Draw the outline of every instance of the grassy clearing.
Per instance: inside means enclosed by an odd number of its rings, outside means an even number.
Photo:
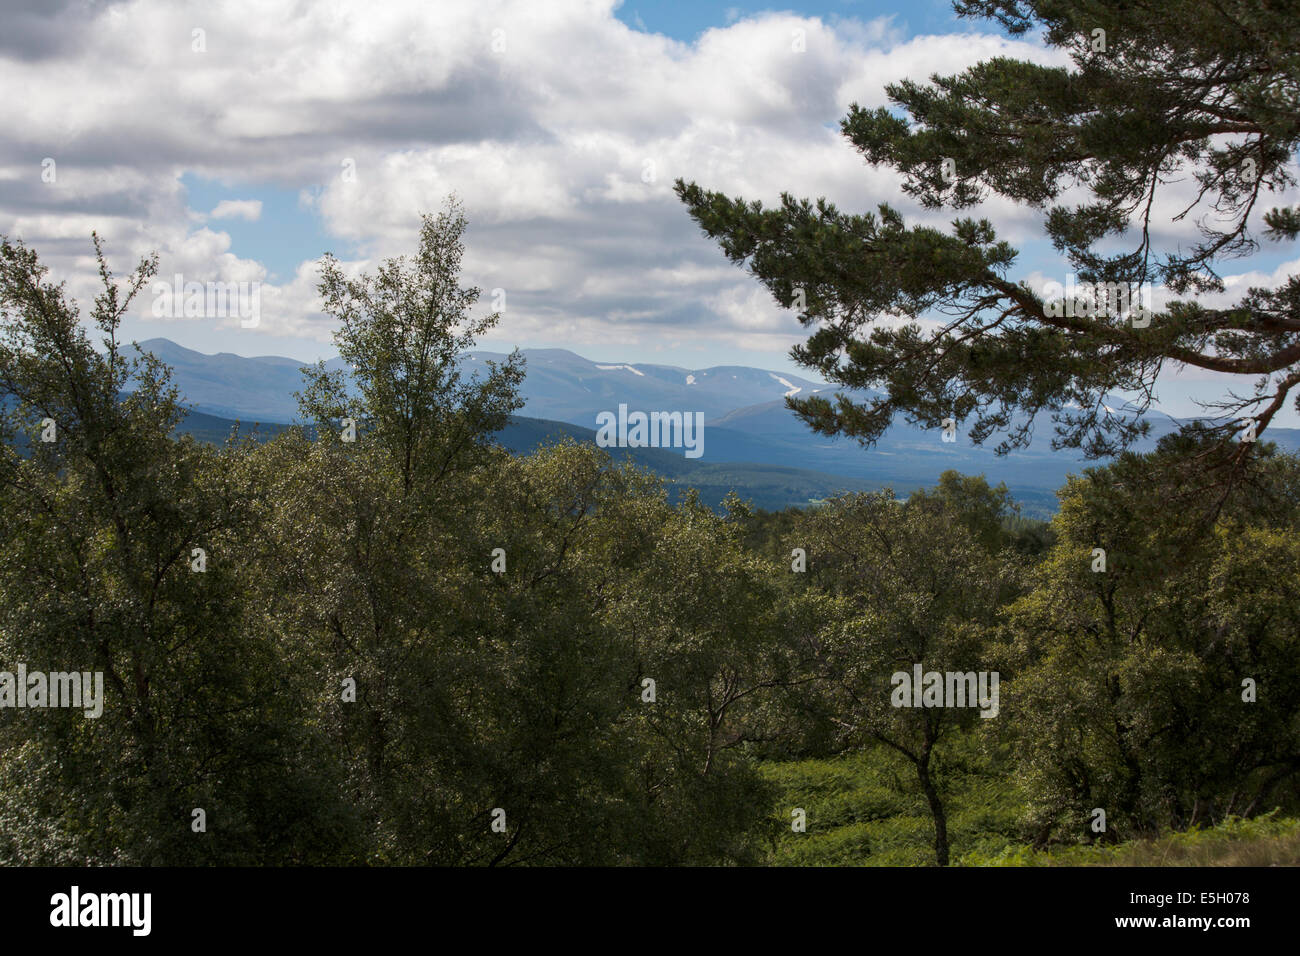
[[[781,820],[781,834],[772,849],[769,862],[776,865],[812,866],[821,865],[919,866],[934,864],[933,824],[910,765],[885,750],[828,759],[766,764],[762,772],[780,794],[775,815]],[[1017,824],[1022,808],[1018,799],[1008,799],[1006,779],[993,773],[971,750],[948,762],[948,777],[954,784],[945,796],[948,806],[948,828],[954,861],[964,853],[997,854],[1017,839]],[[791,811],[797,806],[807,813],[807,833],[791,832]]]
[[[998,856],[982,859],[975,853],[961,861],[970,865],[1048,866],[1181,866],[1196,867],[1219,866],[1300,866],[1300,819],[1279,816],[1274,813],[1252,819],[1230,818],[1213,827],[1166,834],[1154,839],[1143,839],[1112,846],[1083,846],[1057,847],[1039,851],[1026,847],[1010,847]]]
[[[1275,812],[1250,819],[1231,818],[1217,825],[1114,845],[1060,845],[1038,850],[1024,843],[1020,825],[1024,808],[1022,798],[971,744],[949,762],[946,801],[952,862],[964,866],[1300,866],[1300,819]],[[934,864],[933,825],[910,766],[883,750],[831,759],[768,763],[761,772],[780,794],[774,812],[780,834],[771,847],[768,863],[787,866],[922,866]],[[798,807],[806,812],[806,833],[791,832],[791,811]]]

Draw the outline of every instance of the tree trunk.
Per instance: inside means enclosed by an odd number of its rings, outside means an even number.
[[[916,761],[918,775],[933,818],[935,831],[935,849],[937,866],[949,866],[949,845],[946,822],[946,815],[942,802],[930,776],[927,759]]]

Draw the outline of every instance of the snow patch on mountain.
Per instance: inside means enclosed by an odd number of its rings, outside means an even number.
[[[796,386],[784,378],[779,376],[774,373],[769,373],[770,377],[778,382],[790,391],[784,393],[786,398],[792,396],[803,390],[801,386]]]

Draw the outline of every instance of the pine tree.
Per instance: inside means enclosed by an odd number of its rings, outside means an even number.
[[[889,204],[861,216],[784,193],[777,208],[726,196],[680,180],[675,187],[693,217],[734,263],[746,265],[813,333],[792,352],[797,361],[846,389],[877,389],[880,397],[814,395],[786,401],[818,433],[852,435],[871,445],[898,415],[935,428],[951,416],[978,444],[997,434],[1000,454],[1029,443],[1034,415],[1048,413],[1055,424],[1054,447],[1080,448],[1091,457],[1111,456],[1147,431],[1142,417],[1160,371],[1176,365],[1246,376],[1258,386],[1214,403],[1217,426],[1198,431],[1198,449],[1215,452],[1221,466],[1248,461],[1255,445],[1232,438],[1260,435],[1300,382],[1300,278],[1292,276],[1273,289],[1250,288],[1222,309],[1196,300],[1224,290],[1221,263],[1257,251],[1256,230],[1272,241],[1293,241],[1300,232],[1300,215],[1292,208],[1267,208],[1270,196],[1293,185],[1300,128],[1300,45],[1293,3],[1262,0],[1115,2],[1084,0],[959,0],[960,16],[992,18],[1013,35],[1041,29],[1045,44],[1069,54],[1069,68],[996,57],[955,75],[888,85],[894,109],[851,107],[841,131],[868,162],[901,172],[905,191],[926,207],[962,209],[995,194],[1040,209],[1046,233],[1081,282],[1105,291],[1105,298],[1065,302],[1038,294],[1014,274],[1017,254],[987,219],[957,218],[948,230],[908,225]],[[1200,242],[1158,249],[1156,229],[1185,220],[1199,224]],[[1131,307],[1143,283],[1161,285],[1177,299],[1140,317]],[[1106,394],[1137,393],[1135,414],[1107,408]],[[1195,202],[1177,203],[1179,182],[1195,182]],[[940,320],[928,333],[917,319]]]

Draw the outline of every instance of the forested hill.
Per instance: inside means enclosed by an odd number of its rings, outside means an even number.
[[[616,460],[627,458],[673,482],[674,498],[692,487],[699,491],[703,501],[715,508],[733,490],[757,507],[772,511],[806,504],[846,491],[871,490],[879,486],[869,480],[774,464],[698,461],[684,458],[679,451],[650,448],[609,449]],[[496,434],[496,441],[514,453],[527,454],[540,447],[567,439],[594,444],[595,431],[572,424],[514,415],[504,429]],[[250,425],[192,410],[179,429],[212,444],[224,443],[238,423],[241,432],[262,440],[272,438],[289,426],[277,423]],[[1025,512],[1036,514],[1051,508],[1050,502],[1033,500]],[[896,487],[901,494],[921,485],[901,484]]]

